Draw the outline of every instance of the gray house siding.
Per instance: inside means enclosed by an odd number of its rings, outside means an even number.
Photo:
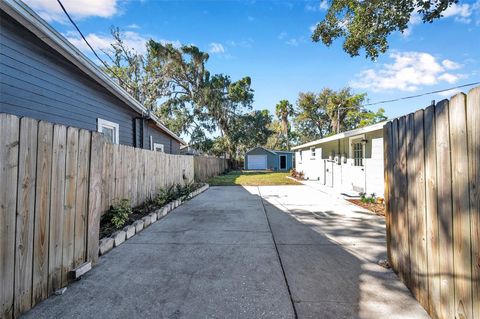
[[[276,165],[277,169],[280,169],[280,157],[281,155],[285,155],[286,157],[286,169],[284,170],[289,170],[293,168],[293,153],[290,152],[274,151],[278,154],[277,159],[277,163]]]
[[[156,125],[152,123],[148,123],[145,127],[144,136],[144,148],[150,148],[150,136],[152,136],[153,143],[159,143],[164,145],[164,152],[174,154],[179,154],[180,150],[180,144],[179,142],[164,134],[158,129]]]
[[[142,138],[139,123],[143,121],[140,114],[131,109],[128,105],[116,97],[29,31],[4,12],[0,11],[0,112],[29,117],[41,120],[92,130],[97,130],[97,117],[119,124],[119,143],[127,145],[141,147],[138,143]],[[167,140],[171,138],[167,135],[162,133],[158,129],[154,129]],[[149,148],[149,143],[143,144],[144,148]]]

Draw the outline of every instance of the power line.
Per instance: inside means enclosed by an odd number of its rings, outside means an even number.
[[[90,49],[98,60],[104,65],[106,69],[110,71],[118,80],[134,92],[136,88],[133,88],[126,82],[114,72],[106,62],[102,59],[99,56],[94,49],[87,40],[86,38],[77,25],[73,20],[66,9],[63,5],[61,1],[62,0],[57,0],[58,3],[65,14],[69,20],[78,32],[79,33],[81,37]]]
[[[377,102],[365,104],[361,106],[370,106],[387,103],[416,98],[424,96],[443,92],[455,89],[471,86],[475,85],[480,84],[480,82],[472,82],[474,83],[470,83],[454,87],[438,90],[424,93],[415,95],[398,98],[389,100],[385,100]]]

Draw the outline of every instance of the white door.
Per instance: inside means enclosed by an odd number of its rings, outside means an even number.
[[[247,169],[252,170],[263,170],[267,169],[267,156],[265,155],[248,155],[248,165]]]
[[[353,165],[351,171],[351,175],[350,177],[352,181],[352,190],[358,192],[365,192],[366,177],[365,168],[365,145],[363,144],[361,139],[355,139],[351,141],[351,156],[353,159]]]

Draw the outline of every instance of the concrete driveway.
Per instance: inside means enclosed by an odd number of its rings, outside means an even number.
[[[392,272],[377,265],[377,261],[386,256],[384,220],[357,207],[307,186],[272,186],[268,187],[213,187],[198,197],[184,204],[169,215],[101,258],[97,266],[81,280],[70,285],[64,295],[50,298],[27,313],[24,318],[301,318],[428,318],[426,313]]]

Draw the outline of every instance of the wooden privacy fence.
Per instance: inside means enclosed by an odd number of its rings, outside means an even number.
[[[480,319],[480,167],[480,87],[472,89],[467,95],[461,93],[427,108],[389,122],[384,127],[385,161],[385,188],[388,250],[390,263],[418,300],[433,318],[451,318]]]
[[[133,205],[137,205],[154,195],[163,187],[190,182],[194,179],[194,160],[193,156],[172,155],[108,143],[99,133],[0,113],[0,307],[0,318],[17,317],[69,282],[69,271],[88,261],[96,262],[98,255],[99,231],[100,216],[114,201],[128,197]],[[197,168],[199,176],[209,176],[222,169],[216,164],[212,170],[209,166],[215,160],[209,159],[208,163]]]
[[[207,181],[209,178],[220,174],[228,170],[228,161],[229,160],[215,157],[203,156],[195,156],[194,164],[195,180],[203,182]]]

